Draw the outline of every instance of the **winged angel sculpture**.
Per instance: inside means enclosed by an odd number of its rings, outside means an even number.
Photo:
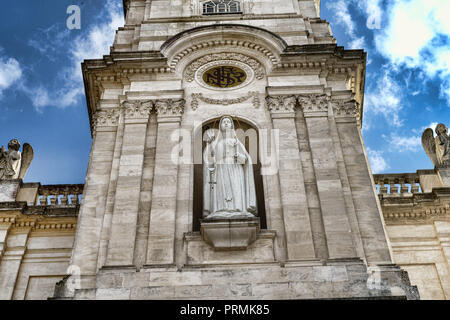
[[[1,147],[0,152],[0,180],[4,180],[23,179],[32,161],[34,156],[34,152],[30,144],[26,143],[23,146],[23,153],[20,152],[20,144],[18,140],[14,139],[9,142],[7,152],[3,146]]]
[[[425,130],[422,136],[422,144],[426,152],[435,166],[450,166],[450,137],[448,134],[448,128],[443,124],[438,124],[435,131],[438,136],[434,137],[433,130],[429,128]]]

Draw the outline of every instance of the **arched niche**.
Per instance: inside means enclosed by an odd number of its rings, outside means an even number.
[[[252,159],[258,210],[258,217],[260,217],[260,223],[261,229],[267,229],[263,179],[261,172],[260,145],[259,133],[257,128],[249,122],[241,118],[230,116],[233,119],[237,136],[239,140],[243,143]],[[204,185],[203,178],[203,152],[206,146],[205,132],[209,129],[213,129],[218,130],[220,117],[204,122],[201,128],[195,131],[194,141],[200,141],[194,149],[194,167],[193,214],[193,231],[200,231],[200,221],[203,217],[203,189]]]

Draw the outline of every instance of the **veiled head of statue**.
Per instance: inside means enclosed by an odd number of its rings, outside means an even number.
[[[223,117],[222,116],[219,127],[221,131],[225,131],[234,130],[234,123],[231,117],[227,116]]]

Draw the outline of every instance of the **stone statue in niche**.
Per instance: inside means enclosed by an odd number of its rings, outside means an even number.
[[[0,180],[4,180],[23,179],[33,159],[34,155],[33,149],[30,144],[25,143],[23,147],[23,153],[20,152],[20,144],[18,140],[14,139],[9,142],[7,152],[3,146],[1,147],[0,152]]]
[[[435,131],[438,136],[434,137],[433,130],[429,128],[425,130],[422,136],[422,144],[426,152],[435,166],[450,166],[450,137],[448,134],[448,128],[443,124],[438,124]]]
[[[203,216],[207,219],[225,219],[254,218],[257,214],[257,210],[255,186],[253,171],[252,160],[244,145],[238,140],[235,130],[234,123],[231,117],[227,116],[221,118],[219,125],[219,129],[215,135],[212,128],[206,132],[207,140],[207,145],[203,154],[204,208]]]

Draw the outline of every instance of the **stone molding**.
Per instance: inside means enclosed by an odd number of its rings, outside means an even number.
[[[256,79],[260,80],[264,78],[265,71],[262,65],[256,60],[245,55],[238,53],[216,53],[212,54],[209,54],[202,57],[191,63],[186,69],[185,74],[185,78],[188,83],[194,81],[196,72],[203,66],[209,63],[217,61],[224,61],[224,63],[227,61],[237,61],[245,64],[249,66],[253,71]]]
[[[260,104],[259,93],[254,91],[252,91],[248,93],[248,95],[243,97],[232,99],[215,99],[206,97],[201,93],[193,93],[192,96],[191,107],[194,111],[198,108],[199,104],[199,100],[209,104],[218,105],[224,105],[224,106],[242,103],[248,100],[253,97],[252,103],[255,108],[259,108]]]

